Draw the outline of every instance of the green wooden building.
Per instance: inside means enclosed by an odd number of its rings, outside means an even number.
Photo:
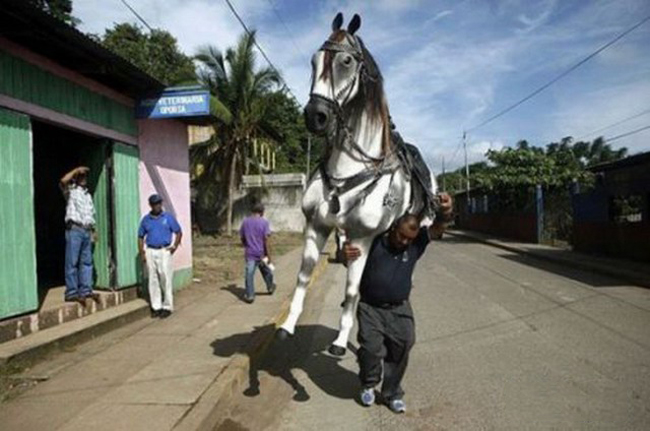
[[[136,120],[135,107],[140,99],[158,94],[165,89],[163,84],[80,32],[23,1],[7,0],[0,5],[0,245],[0,319],[32,312],[39,308],[39,300],[50,287],[63,285],[65,202],[58,188],[58,181],[65,172],[78,165],[91,167],[90,187],[95,202],[99,240],[94,250],[95,284],[98,288],[115,290],[137,285],[140,275],[137,253],[137,230],[140,218],[149,209],[145,198],[156,191],[166,200],[166,209],[174,213],[186,231],[191,231],[187,123],[179,119]],[[179,287],[192,280],[191,235],[186,235],[182,246],[174,257],[174,284]]]

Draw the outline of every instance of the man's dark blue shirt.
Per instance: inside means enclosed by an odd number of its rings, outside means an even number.
[[[361,300],[371,304],[387,304],[398,303],[408,300],[412,286],[412,278],[416,263],[423,254],[430,241],[428,229],[423,227],[411,244],[401,251],[393,249],[389,242],[388,234],[379,235],[373,242],[368,257],[360,285]]]

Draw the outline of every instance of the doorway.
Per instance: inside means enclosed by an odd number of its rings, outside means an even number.
[[[96,213],[109,210],[109,188],[100,184],[101,175],[106,176],[108,156],[107,145],[104,140],[43,122],[32,121],[33,142],[33,162],[37,276],[39,299],[39,306],[43,307],[45,302],[49,302],[48,293],[52,288],[57,290],[55,303],[63,299],[65,252],[65,219],[66,204],[63,194],[59,187],[59,181],[67,172],[80,165],[91,167],[88,185],[94,201]],[[100,247],[110,250],[110,236],[99,238]],[[97,279],[98,263],[95,255],[95,265],[94,278]],[[96,214],[100,219],[102,214]]]

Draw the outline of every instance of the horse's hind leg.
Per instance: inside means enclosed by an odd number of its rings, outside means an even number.
[[[359,289],[361,280],[373,239],[373,237],[354,240],[352,244],[360,249],[361,255],[355,261],[348,263],[348,268],[346,284],[346,293],[340,323],[340,328],[338,336],[329,349],[330,353],[337,356],[341,356],[345,354],[350,333],[354,323],[354,315],[359,295]]]
[[[289,334],[293,335],[297,321],[302,312],[306,291],[318,259],[331,230],[323,227],[317,228],[309,222],[305,229],[305,241],[302,259],[301,267],[297,278],[297,282],[290,308],[289,314],[284,322],[278,330],[277,336],[284,339]]]

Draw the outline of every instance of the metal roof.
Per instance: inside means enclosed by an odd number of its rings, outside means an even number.
[[[25,0],[0,0],[0,36],[39,54],[128,96],[135,98],[158,93],[165,88],[164,84],[124,58],[106,48],[97,41]]]
[[[650,164],[650,152],[646,152],[634,155],[615,161],[603,163],[592,166],[587,169],[594,172],[600,172],[619,169],[637,165],[642,164]]]

